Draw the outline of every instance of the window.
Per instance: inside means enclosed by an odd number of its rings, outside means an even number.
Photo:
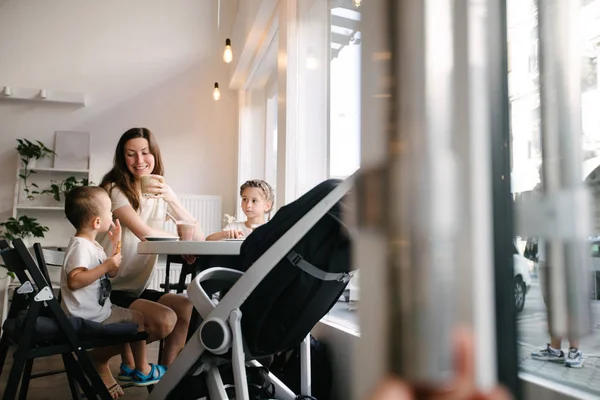
[[[358,169],[360,161],[360,80],[361,34],[359,30],[360,14],[352,2],[332,2],[325,0],[299,0],[297,12],[298,17],[297,58],[297,107],[296,160],[295,199],[320,182],[330,177],[345,179]]]
[[[344,8],[336,7],[331,10],[330,88],[330,119],[329,142],[329,177],[344,178],[349,176],[358,169],[360,162],[360,137],[361,127],[360,98],[361,32],[357,30],[361,15],[357,11]]]
[[[266,97],[266,112],[265,135],[265,179],[272,187],[276,194],[277,192],[277,136],[278,130],[277,126],[278,118],[278,111],[277,107],[278,99],[276,80],[276,74],[274,74],[273,78],[267,86]],[[277,195],[276,197],[272,209],[275,210],[277,201]]]
[[[513,168],[511,182],[516,201],[536,195],[540,185],[544,183],[541,171],[543,166],[540,110],[539,63],[541,50],[538,38],[538,13],[535,2],[509,1],[508,12],[508,36],[511,43],[510,51],[511,71],[509,94],[511,105],[512,156]],[[520,251],[514,255],[515,301],[524,295],[524,306],[518,309],[519,350],[520,368],[525,372],[598,395],[600,390],[591,380],[586,379],[583,370],[566,368],[564,359],[549,363],[541,360],[545,355],[539,352],[551,341],[548,331],[545,300],[541,290],[549,270],[545,266],[547,260],[544,242],[535,238],[519,238],[518,242],[537,243],[537,255],[526,254],[524,245],[520,246]],[[597,77],[598,71],[596,49],[597,26],[600,15],[600,0],[584,1],[586,8],[582,10],[578,27],[583,35],[581,46],[582,68],[581,98],[583,130],[582,141],[584,160],[596,158],[600,152],[600,120],[597,116],[600,104]],[[569,346],[577,346],[583,353],[584,364],[594,364],[595,339],[600,331],[596,326],[592,335],[573,343],[564,338],[561,344],[568,363]],[[591,301],[597,303],[598,294],[596,281],[600,266],[597,262],[598,242],[590,241],[590,259],[593,290],[590,296]],[[594,224],[596,228],[595,235],[600,235],[597,210],[600,199],[597,183],[591,176],[598,173],[598,164],[588,170],[584,177],[594,195],[596,214]],[[598,316],[598,308],[594,303],[593,312]],[[529,39],[519,41],[518,36]],[[523,261],[525,255],[531,261]],[[529,35],[521,35],[528,30]]]
[[[240,93],[240,130],[238,148],[238,187],[249,179],[265,179],[275,190],[275,203],[277,203],[277,137],[278,107],[277,64],[278,38],[274,34],[269,40],[265,40],[259,52],[261,56],[255,59],[244,90]],[[245,216],[239,206],[240,202],[239,191],[235,190],[237,199],[235,212],[239,220],[245,220]],[[274,27],[272,32],[277,32]]]

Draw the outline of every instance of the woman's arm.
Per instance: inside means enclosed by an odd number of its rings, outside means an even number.
[[[142,219],[135,211],[131,205],[125,205],[113,211],[113,215],[120,221],[121,225],[126,227],[142,241],[147,236],[171,236],[171,234],[162,230],[152,228],[145,223]]]
[[[201,241],[205,240],[205,236],[194,217],[189,213],[181,203],[170,186],[166,182],[162,176],[154,175],[157,179],[153,181],[154,182],[146,187],[147,191],[160,198],[163,198],[169,207],[170,212],[175,219],[179,221],[196,222],[197,228],[194,233],[193,240],[197,241]]]

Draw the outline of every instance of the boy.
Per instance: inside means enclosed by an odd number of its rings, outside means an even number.
[[[136,311],[112,305],[110,299],[111,286],[109,278],[117,275],[122,257],[120,253],[121,228],[118,220],[112,221],[111,201],[105,190],[99,187],[83,186],[72,189],[66,196],[65,213],[67,218],[76,229],[76,235],[72,237],[66,250],[61,279],[62,307],[68,315],[74,316],[104,324],[131,322],[138,324],[139,332],[144,330],[143,314]],[[148,363],[146,356],[146,341],[131,343],[136,368],[132,377],[134,385],[141,386],[155,384],[165,373],[164,367]],[[96,240],[96,235],[107,231],[112,241],[112,256],[108,258],[102,247]],[[112,377],[103,377],[112,397],[116,398],[123,394],[122,390]]]

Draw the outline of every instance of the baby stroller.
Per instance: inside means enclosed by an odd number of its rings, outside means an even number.
[[[310,330],[333,306],[343,292],[352,275],[350,268],[350,240],[348,231],[341,220],[342,200],[351,187],[351,178],[344,181],[326,180],[295,201],[281,208],[271,221],[255,230],[243,243],[236,268],[214,267],[201,272],[188,286],[188,296],[204,321],[150,395],[150,399],[181,398],[200,398],[207,395],[210,400],[230,399],[221,375],[225,365],[232,371],[235,400],[250,400],[246,366],[260,366],[256,359],[292,349],[301,344],[301,393],[294,393],[272,374],[268,372],[273,398],[287,400],[310,397]],[[229,289],[216,306],[202,284],[215,281],[229,282]]]

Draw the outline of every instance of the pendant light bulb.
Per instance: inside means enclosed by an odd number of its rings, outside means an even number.
[[[226,43],[223,55],[223,59],[225,63],[231,63],[233,59],[233,54],[231,46],[231,41],[228,37],[226,40]]]
[[[353,1],[355,6],[356,8],[357,6],[357,8],[361,6],[362,0],[355,0]]]
[[[216,81],[214,85],[213,96],[214,100],[219,100],[221,95],[220,92],[219,86],[217,82]]]

